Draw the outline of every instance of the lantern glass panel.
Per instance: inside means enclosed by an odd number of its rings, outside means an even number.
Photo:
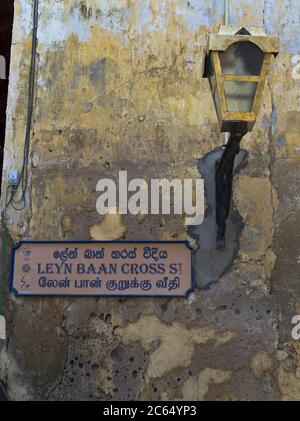
[[[257,82],[228,81],[227,81],[224,81],[225,94],[227,105],[227,112],[252,112],[253,105],[256,92],[257,88]]]
[[[264,58],[264,52],[258,47],[254,44],[250,42],[238,42],[233,44],[225,51],[219,53],[222,71],[223,74],[227,74],[249,76],[259,76],[261,72],[262,67]]]
[[[211,54],[209,58],[209,64],[208,62],[209,68],[209,76],[210,86],[214,102],[217,114],[218,114],[219,118],[221,118],[221,112],[220,101],[218,93],[217,85],[216,76],[213,64]]]

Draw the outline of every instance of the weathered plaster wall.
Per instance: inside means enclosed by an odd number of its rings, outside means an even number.
[[[0,373],[7,381],[9,393],[13,399],[211,399],[249,400],[300,399],[300,343],[291,339],[291,318],[300,312],[299,260],[300,190],[299,106],[300,82],[291,78],[291,57],[300,52],[299,5],[297,0],[245,0],[231,2],[230,20],[232,24],[265,26],[268,33],[278,33],[281,38],[281,51],[270,71],[260,114],[254,130],[242,142],[248,152],[247,161],[234,181],[234,207],[245,223],[240,233],[237,256],[218,283],[205,290],[198,290],[187,300],[179,299],[64,298],[22,299],[7,295],[6,305],[9,333],[8,341],[0,345]],[[102,177],[116,178],[120,169],[128,170],[129,177],[198,177],[199,160],[222,143],[207,82],[202,79],[202,65],[207,33],[223,23],[223,1],[143,0],[40,0],[37,73],[34,119],[31,135],[30,184],[27,195],[27,208],[22,212],[8,211],[8,226],[13,239],[150,239],[182,239],[188,237],[181,217],[111,217],[101,220],[96,213],[96,181]],[[9,168],[19,167],[23,149],[31,40],[32,10],[30,0],[16,0],[4,173],[4,186]]]

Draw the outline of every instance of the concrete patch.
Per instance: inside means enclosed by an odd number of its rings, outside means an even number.
[[[112,215],[114,214],[106,214],[102,222],[94,225],[90,227],[90,235],[93,240],[117,240],[123,237],[127,230],[126,226],[122,223],[120,214]]]

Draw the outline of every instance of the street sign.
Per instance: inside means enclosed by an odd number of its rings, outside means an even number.
[[[175,241],[155,242],[131,242],[127,241],[115,242],[54,242],[22,241],[13,249],[11,269],[11,289],[16,295],[23,296],[131,296],[162,296],[175,297],[186,296],[193,290],[193,274],[192,265],[193,251],[186,242]]]

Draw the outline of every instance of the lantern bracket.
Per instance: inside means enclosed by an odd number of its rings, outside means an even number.
[[[226,224],[230,211],[232,191],[232,181],[233,177],[235,156],[240,152],[240,141],[247,132],[246,127],[242,124],[236,129],[240,129],[236,132],[231,132],[230,136],[220,160],[216,163],[215,182],[216,204],[216,223],[217,227],[216,242],[216,248],[221,251],[225,249],[225,240]]]

